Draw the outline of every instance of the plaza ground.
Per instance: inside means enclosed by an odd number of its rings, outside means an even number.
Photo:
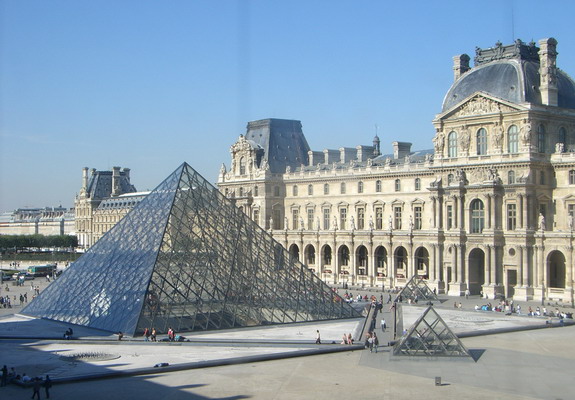
[[[119,342],[116,336],[75,326],[77,340],[66,341],[59,339],[67,325],[13,316],[20,308],[0,309],[0,362],[33,376],[49,374],[56,381],[50,397],[56,399],[240,399],[332,399],[336,398],[387,399],[439,398],[444,399],[572,399],[574,394],[572,365],[575,358],[574,326],[559,327],[555,319],[551,328],[546,328],[546,318],[519,316],[506,317],[500,313],[473,311],[474,306],[488,301],[476,298],[451,298],[435,308],[449,326],[458,334],[479,331],[479,335],[461,339],[465,346],[481,356],[476,362],[470,359],[393,359],[386,344],[391,338],[391,333],[377,330],[381,345],[377,354],[365,350],[341,351],[351,349],[339,344],[343,333],[358,332],[364,324],[362,320],[327,322],[192,334],[189,343],[145,343],[138,337]],[[10,385],[0,388],[0,399],[31,398],[32,389]],[[406,328],[423,311],[425,307],[404,305],[403,309]],[[70,356],[101,355],[94,360],[70,361]],[[21,290],[31,292],[29,284],[22,288],[10,287],[10,295],[18,295]],[[314,345],[316,328],[322,333],[322,345]],[[391,324],[390,308],[385,305],[383,316]],[[171,367],[153,368],[156,363],[168,362]],[[453,309],[453,301],[462,302],[462,309]],[[435,377],[441,377],[442,386],[435,386]],[[166,372],[177,366],[188,369]],[[524,309],[537,303],[521,303]],[[492,334],[501,330],[510,330],[515,332]],[[36,279],[42,290],[46,283]],[[558,307],[571,313],[570,308]]]

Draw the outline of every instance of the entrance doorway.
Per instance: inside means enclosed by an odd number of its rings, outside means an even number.
[[[505,289],[505,297],[508,298],[513,297],[515,293],[515,287],[517,284],[517,270],[515,269],[508,269],[507,272],[506,276]]]

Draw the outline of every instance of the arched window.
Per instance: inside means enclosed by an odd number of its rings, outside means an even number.
[[[241,157],[239,163],[239,174],[241,175],[245,175],[246,173],[246,161],[244,157]]]
[[[513,125],[509,127],[508,132],[507,145],[508,143],[508,153],[518,153],[518,129],[516,125]]]
[[[395,182],[395,191],[397,192],[401,191],[401,183],[400,179],[396,179]]]
[[[329,184],[324,184],[324,195],[328,195],[329,193]]]
[[[484,206],[482,200],[476,199],[471,202],[471,233],[481,233],[484,228]]]
[[[477,155],[486,155],[487,153],[487,133],[486,129],[482,128],[480,128],[477,132],[476,136],[477,148]]]
[[[363,193],[363,191],[364,185],[362,181],[359,181],[358,184],[358,193]]]
[[[340,192],[341,194],[345,194],[346,192],[346,186],[345,182],[342,182],[340,185]]]
[[[379,193],[380,193],[382,189],[381,180],[377,180],[375,186],[375,191]]]
[[[421,190],[421,182],[420,178],[416,178],[415,181],[415,190],[417,191]]]
[[[545,152],[545,129],[542,123],[538,126],[537,135],[538,152],[543,153]]]
[[[457,157],[457,132],[453,131],[449,133],[448,138],[448,157]]]
[[[313,185],[309,184],[308,187],[308,195],[313,195]]]
[[[295,184],[292,188],[292,195],[295,196],[293,197],[298,196],[298,186],[296,185]]]
[[[508,184],[515,184],[515,172],[513,171],[508,171]]]

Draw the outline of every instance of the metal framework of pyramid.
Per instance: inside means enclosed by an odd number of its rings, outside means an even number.
[[[393,351],[393,356],[414,356],[471,357],[471,355],[456,335],[449,328],[432,306],[429,306],[413,325],[410,328],[406,335],[401,338],[394,346]]]
[[[23,310],[24,314],[115,332],[121,331],[133,335],[140,334],[146,328],[155,328],[160,334],[170,327],[181,332],[360,317],[359,313],[337,295],[306,266],[291,258],[284,248],[185,162],[131,211]]]
[[[409,299],[414,300],[417,295],[418,302],[423,301],[439,301],[437,295],[430,289],[425,280],[417,275],[413,275],[412,277],[399,292],[396,297],[398,299],[400,295],[404,299]]]

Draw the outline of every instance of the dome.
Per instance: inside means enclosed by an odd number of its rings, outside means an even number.
[[[482,92],[512,103],[529,103],[539,105],[543,105],[539,88],[540,84],[538,48],[520,43],[515,45],[507,46],[498,45],[494,48],[485,50],[477,49],[475,60],[476,66],[463,74],[456,80],[447,93],[443,102],[442,112],[446,112],[469,96],[477,92]],[[558,107],[575,109],[575,82],[565,73],[557,68]]]

